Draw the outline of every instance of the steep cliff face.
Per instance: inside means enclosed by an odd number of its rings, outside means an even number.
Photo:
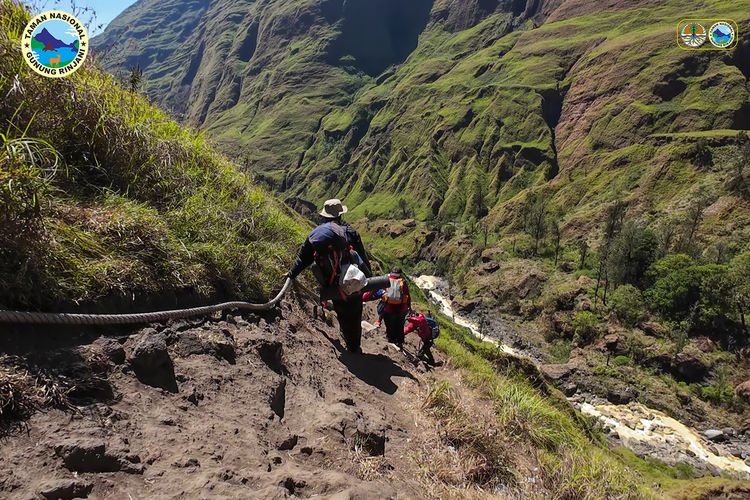
[[[698,184],[721,185],[727,169],[689,173],[691,142],[708,133],[708,140],[731,156],[730,145],[738,130],[747,128],[750,93],[747,86],[746,38],[734,53],[690,53],[674,47],[674,24],[685,15],[682,3],[645,0],[609,0],[595,4],[579,0],[423,0],[408,2],[363,0],[197,1],[180,8],[173,2],[140,1],[121,16],[95,41],[100,50],[119,40],[121,50],[104,51],[103,63],[112,70],[137,63],[146,69],[148,95],[209,134],[242,160],[259,178],[290,195],[313,201],[337,194],[363,211],[388,217],[404,199],[417,216],[459,220],[489,216],[497,225],[512,226],[518,218],[518,205],[532,192],[542,190],[567,212],[569,227],[595,222],[601,207],[619,197],[632,197],[646,211],[670,211],[687,199]],[[744,19],[750,3],[708,1],[698,14]]]

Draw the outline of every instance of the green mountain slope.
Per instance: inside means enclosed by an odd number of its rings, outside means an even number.
[[[19,34],[28,20],[27,14],[14,3],[5,1],[0,4],[2,27],[0,34],[0,167],[0,304],[7,308],[67,309],[93,303],[111,311],[119,303],[124,310],[149,304],[172,305],[223,297],[259,298],[278,285],[286,256],[290,261],[303,231],[298,221],[225,158],[212,150],[201,137],[182,127],[144,99],[119,87],[112,77],[94,69],[83,68],[70,78],[55,80],[36,76],[22,60]]]
[[[337,193],[359,209],[389,218],[402,196],[418,216],[460,221],[490,213],[494,222],[506,226],[518,219],[517,205],[532,189],[551,189],[555,202],[568,212],[569,227],[596,221],[603,205],[617,197],[632,197],[644,210],[669,211],[695,189],[717,188],[726,172],[721,163],[707,173],[691,170],[689,141],[695,133],[718,130],[708,139],[717,145],[731,144],[734,131],[750,128],[749,55],[747,36],[735,52],[694,53],[679,50],[674,43],[674,25],[686,14],[681,2],[611,1],[594,8],[590,3],[570,1],[527,2],[447,1],[376,4],[370,1],[204,2],[178,10],[173,3],[142,1],[129,9],[96,40],[108,69],[140,64],[146,72],[149,96],[207,131],[243,160],[252,171],[278,189],[316,202]],[[695,6],[691,14],[746,19],[750,3],[707,1]]]

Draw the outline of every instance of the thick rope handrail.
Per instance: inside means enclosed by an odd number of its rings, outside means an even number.
[[[59,325],[114,325],[141,324],[208,315],[219,311],[234,309],[238,310],[265,311],[272,309],[280,302],[289,289],[292,283],[292,278],[287,278],[280,292],[271,300],[262,304],[256,304],[245,302],[229,302],[208,306],[165,311],[125,314],[86,314],[64,313],[42,313],[0,310],[0,323]]]

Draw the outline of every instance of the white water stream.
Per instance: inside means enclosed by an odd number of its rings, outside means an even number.
[[[650,409],[639,403],[622,405],[581,403],[575,405],[582,413],[598,418],[609,429],[616,431],[625,446],[629,448],[649,449],[656,459],[660,457],[660,451],[669,450],[673,453],[687,455],[725,471],[750,475],[750,467],[741,459],[731,455],[715,453],[710,446],[697,432],[678,421],[661,412]],[[457,325],[467,328],[480,339],[495,344],[507,354],[529,358],[521,352],[494,339],[481,334],[479,326],[454,311],[449,298],[443,294],[449,289],[446,279],[434,276],[418,276],[412,281],[440,306],[442,313],[452,318]]]

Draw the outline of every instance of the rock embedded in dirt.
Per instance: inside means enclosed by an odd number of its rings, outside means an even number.
[[[70,438],[58,444],[54,447],[56,455],[62,459],[66,468],[75,472],[91,472],[95,473],[110,472],[124,472],[138,474],[143,474],[143,466],[139,465],[140,459],[137,455],[126,455],[122,453],[108,451],[107,446],[103,441],[87,438]]]
[[[279,442],[276,446],[277,450],[282,451],[286,451],[293,450],[297,445],[300,437],[296,435],[292,435]]]
[[[121,343],[114,338],[102,336],[92,343],[92,348],[100,352],[111,362],[116,365],[120,365],[124,363],[126,359],[126,353]]]
[[[48,480],[43,483],[39,489],[39,493],[43,498],[53,500],[67,500],[77,498],[87,498],[93,489],[93,483],[79,478],[75,479],[58,479]]]
[[[284,356],[283,345],[279,342],[263,338],[258,340],[258,342],[255,347],[258,355],[261,359],[271,370],[280,375],[288,375],[288,370],[284,363]]]
[[[177,356],[185,358],[193,355],[208,354],[220,359],[225,360],[231,364],[236,363],[236,344],[233,336],[229,328],[217,328],[209,328],[202,330],[193,330],[180,334],[172,346],[172,350]],[[223,324],[230,326],[227,322]]]
[[[163,332],[159,333],[152,329],[147,329],[142,334],[135,346],[129,360],[134,372],[139,380],[145,384],[172,392],[177,392],[177,383],[175,378],[174,367],[167,348],[166,336]]]

